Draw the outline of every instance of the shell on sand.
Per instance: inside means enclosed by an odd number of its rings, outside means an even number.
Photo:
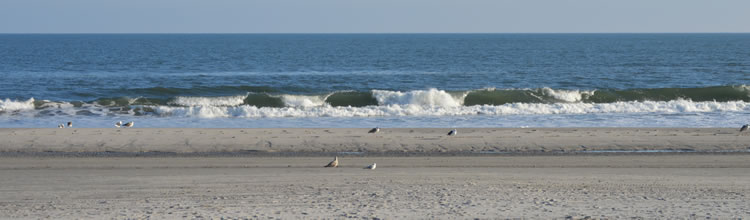
[[[338,159],[336,156],[333,161],[332,161],[328,164],[324,167],[338,167],[339,164]]]

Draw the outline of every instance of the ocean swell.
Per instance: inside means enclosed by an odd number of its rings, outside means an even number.
[[[649,113],[721,112],[732,111],[749,111],[750,91],[747,86],[718,86],[699,88],[672,88],[613,90],[609,89],[589,90],[571,90],[544,88],[530,89],[499,89],[489,88],[466,91],[449,91],[434,89],[403,91],[374,90],[370,91],[343,91],[320,94],[275,94],[248,92],[241,95],[211,96],[198,96],[180,95],[169,97],[123,97],[99,98],[92,101],[57,101],[29,99],[25,100],[0,100],[0,115],[20,115],[43,116],[66,115],[132,115],[136,116],[149,115],[163,117],[197,117],[206,118],[229,117],[341,117],[404,116],[490,115],[547,114]]]

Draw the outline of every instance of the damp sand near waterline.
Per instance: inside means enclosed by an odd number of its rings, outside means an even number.
[[[62,129],[30,128],[0,128],[0,154],[62,154],[67,154],[87,156],[108,155],[141,156],[150,155],[162,156],[175,155],[198,156],[245,155],[298,156],[355,155],[374,156],[423,155],[427,156],[446,155],[523,154],[596,153],[745,153],[750,149],[750,133],[741,133],[735,128],[458,128],[458,136],[448,136],[448,128],[383,128],[377,133],[368,133],[369,128],[231,128],[224,129],[212,128],[66,128]]]

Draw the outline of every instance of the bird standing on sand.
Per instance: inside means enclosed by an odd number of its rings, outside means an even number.
[[[339,164],[338,159],[339,158],[335,157],[336,158],[324,167],[338,167]]]
[[[376,169],[376,163],[374,163],[368,166],[364,167],[364,169],[368,169],[372,170]]]
[[[378,127],[376,127],[372,129],[367,133],[376,133],[380,131],[380,128]]]
[[[456,129],[452,129],[447,135],[449,136],[453,136],[457,134],[457,130]]]
[[[65,128],[65,125],[61,124],[60,125],[59,123],[58,128]]]
[[[119,128],[123,125],[122,121],[117,121],[119,122],[115,123],[115,127]]]
[[[72,125],[72,121],[68,121],[70,122],[67,122],[67,126],[70,127],[74,126]]]
[[[749,126],[750,128],[750,124],[746,124],[742,126],[739,131],[742,132],[747,131],[748,129]]]
[[[125,127],[129,128],[133,126],[134,126],[134,122],[132,121],[130,122],[129,122],[123,125]]]

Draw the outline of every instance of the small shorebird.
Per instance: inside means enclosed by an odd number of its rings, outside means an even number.
[[[750,126],[750,124],[746,124],[742,126],[739,131],[742,132],[747,131]]]
[[[457,134],[457,130],[456,129],[452,129],[447,135],[449,136],[453,136]]]
[[[376,127],[372,129],[367,133],[376,133],[380,131],[380,128],[378,127]]]
[[[61,124],[60,125],[59,123],[58,128],[65,128],[65,125]]]
[[[128,127],[129,128],[133,126],[134,126],[134,122],[132,121],[130,122],[129,122],[123,125],[124,127]]]
[[[119,122],[115,123],[115,127],[119,128],[123,125],[122,121],[117,121]]]
[[[70,122],[67,122],[67,126],[70,127],[74,126],[72,125],[72,121],[68,121]]]
[[[364,169],[368,169],[372,170],[376,169],[376,163],[374,163],[368,166],[364,167]]]
[[[336,158],[324,167],[338,167],[339,164],[338,159],[339,158],[335,157]]]

